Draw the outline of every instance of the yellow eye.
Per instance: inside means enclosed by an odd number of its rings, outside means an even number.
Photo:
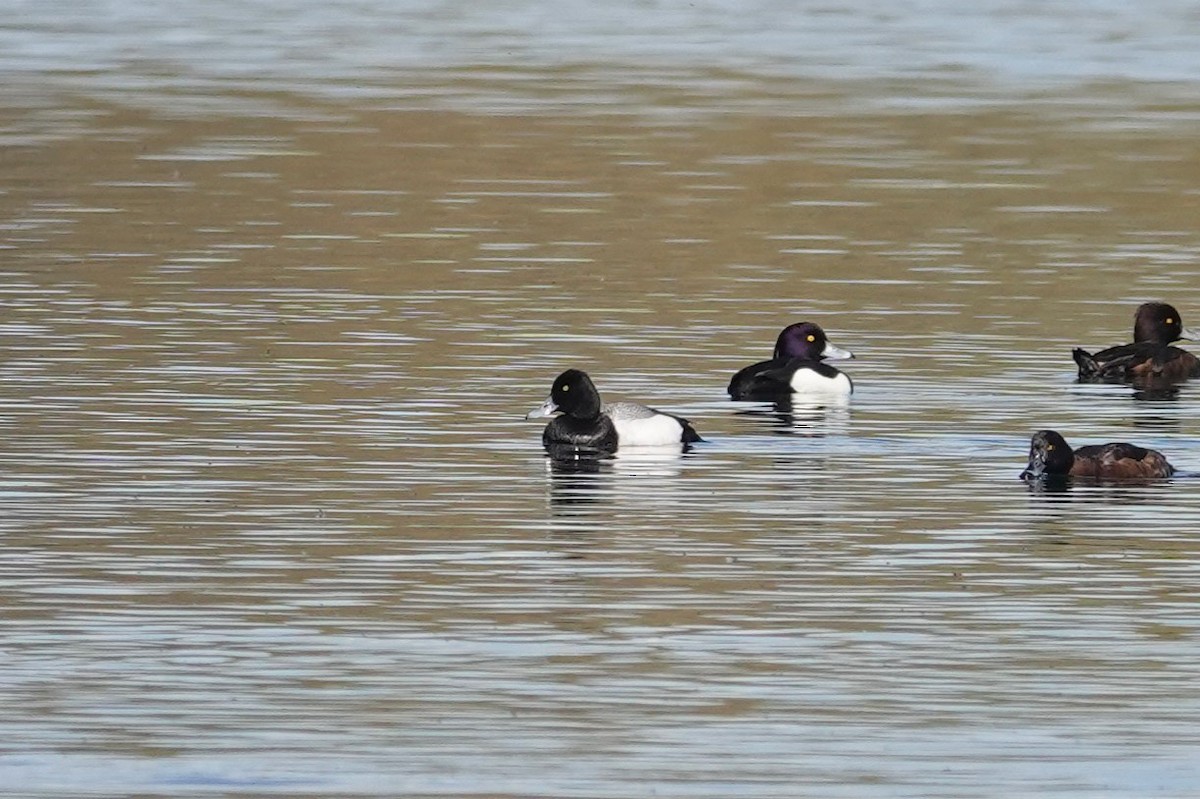
[[[810,342],[814,342],[815,340],[815,335],[809,334],[807,337],[807,341]]]
[[[570,387],[568,386],[570,385],[566,385],[562,386],[562,391],[564,392],[568,392]]]
[[[1053,451],[1056,447],[1052,444],[1048,444],[1046,448],[1048,452],[1049,451]]]
[[[1174,319],[1170,317],[1167,317],[1165,321],[1166,324],[1172,324],[1174,323]]]

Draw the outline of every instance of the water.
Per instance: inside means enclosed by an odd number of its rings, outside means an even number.
[[[539,3],[398,8],[369,2],[347,5],[21,6],[0,31],[0,140],[0,430],[1,783],[12,796],[224,795],[828,797],[1191,796],[1198,792],[1200,459],[1193,445],[1194,385],[1166,397],[1074,383],[1069,348],[1125,341],[1137,302],[1164,297],[1194,326],[1200,305],[1194,38],[1189,7],[1056,3],[1021,12],[993,6],[825,7],[624,4],[545,10]],[[606,399],[636,399],[689,417],[708,441],[683,456],[622,456],[590,470],[557,468],[540,453],[540,424],[522,420],[566,366],[588,369]],[[859,358],[843,365],[857,385],[849,407],[777,409],[724,397],[730,374],[767,354],[781,326],[808,317]],[[1163,484],[1031,492],[1017,480],[1032,431],[1052,425],[1076,445],[1124,439],[1163,449],[1184,474]]]

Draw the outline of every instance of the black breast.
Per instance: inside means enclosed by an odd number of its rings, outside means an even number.
[[[600,454],[615,452],[618,445],[617,433],[610,418],[604,413],[594,419],[582,420],[564,415],[553,419],[543,431],[543,445],[554,454],[572,454],[578,452],[587,452]]]

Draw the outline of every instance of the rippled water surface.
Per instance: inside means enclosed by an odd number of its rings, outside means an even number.
[[[1075,383],[1070,348],[1126,341],[1137,302],[1164,297],[1200,327],[1200,168],[1195,11],[1184,4],[1053,3],[1026,9],[936,3],[900,8],[725,4],[381,4],[294,4],[24,5],[0,27],[0,432],[0,741],[0,782],[11,795],[782,797],[1196,796],[1200,788],[1200,462],[1194,385],[1164,396]],[[637,399],[688,417],[707,440],[685,455],[631,454],[576,469],[547,461],[537,423],[523,420],[567,366],[589,370],[606,399]],[[734,370],[768,355],[780,327],[813,319],[858,357],[844,364],[857,389],[846,407],[731,403],[723,391]],[[1032,492],[1017,480],[1032,431],[1055,426],[1075,445],[1125,439],[1164,450],[1182,473],[1165,483]]]

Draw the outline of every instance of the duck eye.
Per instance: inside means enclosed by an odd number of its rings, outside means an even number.
[[[1047,451],[1053,451],[1056,447],[1052,444],[1048,444],[1046,447]]]
[[[1165,321],[1166,324],[1173,324],[1175,320],[1171,317],[1167,317]]]
[[[815,335],[811,334],[810,334],[806,337],[808,342],[814,342],[815,340]]]
[[[563,392],[568,392],[570,388],[570,386],[569,385],[565,385],[561,387]]]

